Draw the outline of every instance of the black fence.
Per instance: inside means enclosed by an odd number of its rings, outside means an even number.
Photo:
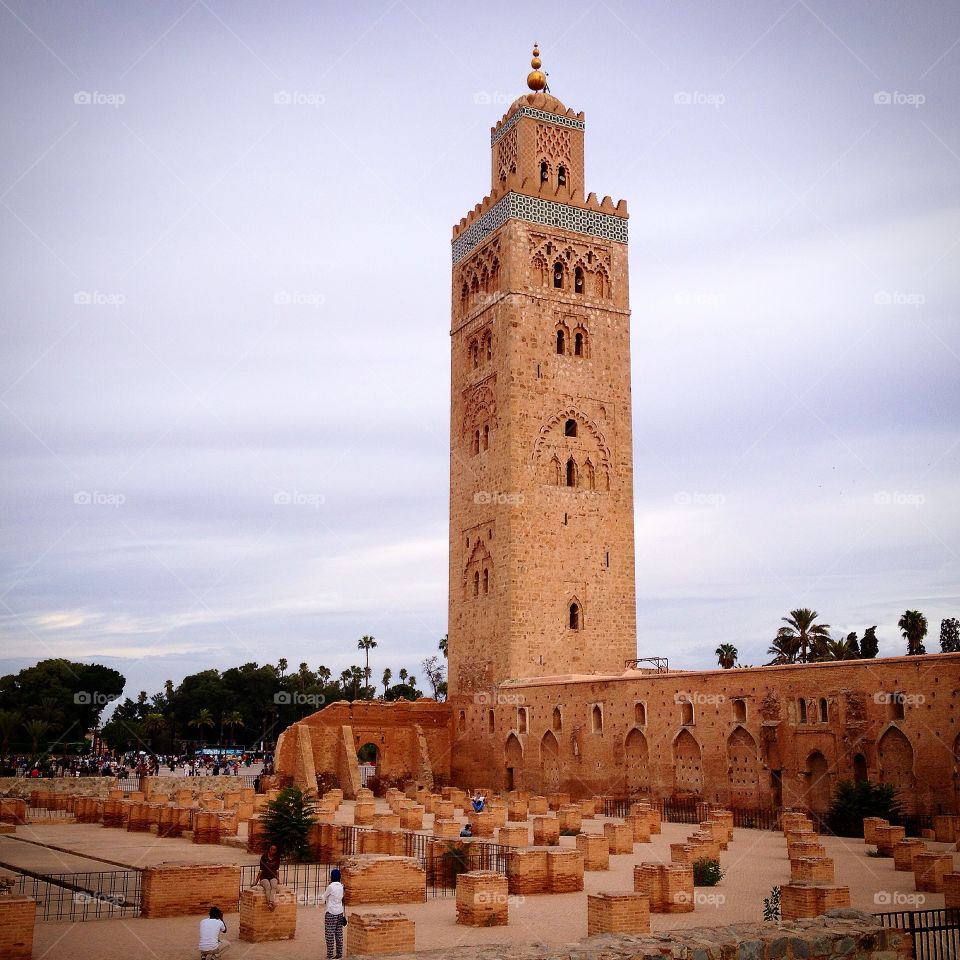
[[[918,911],[894,911],[875,914],[883,927],[902,929],[910,933],[913,939],[913,957],[917,960],[956,960],[960,955],[960,909],[949,908]]]
[[[485,842],[449,840],[440,842],[445,845],[438,854],[425,861],[427,893],[428,897],[439,897],[455,895],[457,877],[462,873],[478,870],[492,871],[507,875],[510,856],[515,852],[515,848]]]
[[[279,884],[294,891],[299,906],[318,906],[322,904],[321,896],[330,882],[330,873],[338,864],[310,863],[282,863],[279,872]],[[259,869],[258,863],[241,866],[241,879],[240,890],[253,886]]]
[[[699,801],[686,801],[662,800],[647,798],[647,802],[661,813],[661,817],[665,822],[688,824],[698,824],[710,819],[710,804]],[[776,808],[754,808],[730,807],[734,827],[748,829],[779,830],[781,826],[781,810]],[[622,818],[628,815],[632,804],[637,801],[630,798],[604,798],[604,815],[608,817]]]
[[[52,874],[18,873],[14,894],[32,897],[37,903],[37,919],[43,921],[80,921],[134,917],[140,914],[141,870],[111,870]]]

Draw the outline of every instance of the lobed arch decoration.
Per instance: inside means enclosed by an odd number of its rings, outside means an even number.
[[[497,145],[498,180],[503,183],[510,174],[515,174],[519,157],[517,129],[515,125],[500,140]]]
[[[500,253],[500,240],[498,236],[460,265],[454,283],[454,290],[459,289],[459,301],[461,313],[466,314],[482,303],[486,305],[492,301],[491,295],[497,293],[499,288],[501,264]]]
[[[567,465],[572,456],[575,462],[576,486],[606,492],[610,487],[610,452],[605,438],[596,422],[571,406],[556,413],[540,427],[532,452],[532,465],[545,483],[567,486]],[[574,421],[576,426],[575,434],[569,433],[568,421]]]
[[[727,741],[728,782],[731,790],[731,803],[735,806],[757,806],[759,799],[760,770],[758,762],[758,750],[756,740],[743,726],[737,726]]]
[[[612,299],[611,268],[613,258],[609,249],[600,245],[564,240],[543,234],[530,235],[529,258],[529,275],[534,286],[561,289],[574,295],[605,299]],[[559,264],[561,268],[560,284],[555,287],[554,269]],[[546,160],[547,166],[547,181],[554,179],[554,169]],[[565,165],[568,183],[570,167]],[[578,274],[580,278],[579,290],[576,285]]]
[[[467,561],[462,578],[463,596],[465,600],[482,597],[489,594],[493,588],[494,567],[493,558],[483,540],[479,537],[474,544]]]
[[[463,420],[461,426],[462,435],[468,437],[478,429],[482,429],[484,423],[492,429],[496,429],[498,424],[496,396],[493,387],[494,380],[482,383],[474,388],[464,408]],[[477,345],[479,350],[480,341],[478,340]]]
[[[703,776],[702,753],[700,745],[688,729],[682,729],[673,740],[674,774],[674,795],[691,794],[701,797],[703,790]]]

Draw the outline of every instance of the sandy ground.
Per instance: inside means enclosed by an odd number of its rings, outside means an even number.
[[[586,894],[631,890],[633,865],[645,861],[669,862],[669,844],[684,839],[694,828],[688,825],[663,824],[663,833],[647,844],[636,844],[632,855],[611,856],[609,871],[587,872],[584,893],[510,898],[510,927],[475,929],[456,925],[454,896],[433,898],[424,903],[392,907],[357,908],[365,912],[400,910],[417,922],[417,950],[480,944],[534,942],[564,944],[586,936]],[[789,881],[789,865],[782,833],[737,829],[730,847],[720,858],[726,876],[716,888],[697,888],[696,910],[691,914],[651,916],[654,931],[762,920],[762,902],[772,887]],[[194,957],[199,917],[158,920],[138,919],[36,924],[34,957],[49,960],[112,960],[146,956],[158,960]],[[256,859],[237,848],[200,845],[90,825],[40,826],[17,829],[22,836],[67,847],[80,854],[104,856],[137,866],[172,859],[248,863]],[[929,909],[943,906],[943,895],[916,894],[912,873],[895,872],[892,860],[868,857],[864,842],[823,837],[828,855],[835,859],[837,882],[850,886],[852,906],[870,912],[898,909]],[[248,958],[315,958],[324,956],[322,914],[316,907],[300,907],[296,941],[271,944],[248,944],[237,941],[238,914],[227,915],[228,938],[234,941],[230,956]],[[0,861],[43,864],[46,856],[56,863],[59,856],[4,838],[0,844]],[[586,832],[602,832],[603,817],[583,822]],[[931,850],[949,850],[950,845],[930,843]],[[351,811],[346,804],[341,817],[350,823]],[[561,844],[574,846],[574,838],[564,838]],[[960,866],[960,855],[954,854],[955,867]]]

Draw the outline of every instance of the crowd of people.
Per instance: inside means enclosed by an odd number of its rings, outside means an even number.
[[[167,775],[174,776],[238,776],[242,774],[273,774],[273,759],[271,755],[250,753],[227,756],[206,754],[192,755],[167,755],[125,754],[117,756],[109,754],[93,757],[47,757],[39,759],[22,756],[11,757],[8,762],[16,776],[32,778],[107,776],[114,776],[118,778]]]

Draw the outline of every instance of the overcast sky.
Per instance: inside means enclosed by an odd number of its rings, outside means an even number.
[[[361,634],[378,638],[372,667],[418,668],[446,631],[450,227],[489,191],[489,128],[524,89],[532,40],[538,40],[553,93],[586,116],[586,189],[629,201],[639,655],[669,655],[675,667],[711,667],[718,643],[735,643],[744,663],[761,664],[782,616],[797,606],[813,607],[838,635],[878,623],[882,654],[903,651],[895,621],[906,607],[924,611],[936,651],[941,617],[960,615],[958,494],[960,382],[960,8],[953,2],[778,0],[722,2],[420,2],[35,2],[0,0],[0,240],[2,257],[0,673],[52,655],[106,662],[127,675],[129,694],[207,667],[286,659],[340,670],[357,661]]]

